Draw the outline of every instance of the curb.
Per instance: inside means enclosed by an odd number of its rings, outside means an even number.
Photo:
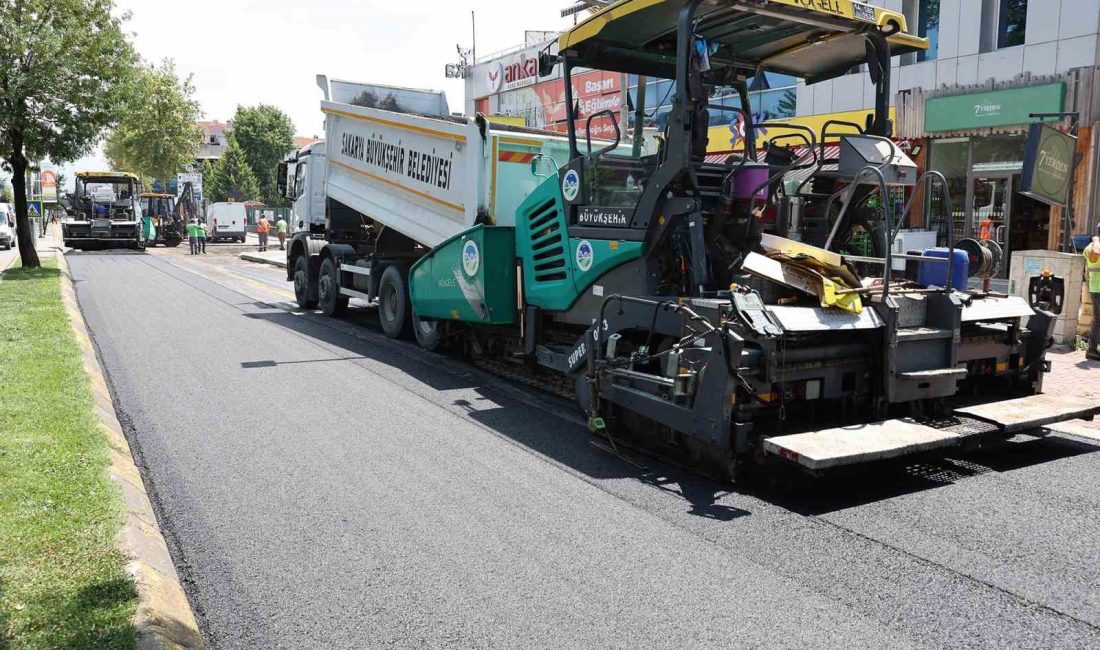
[[[286,267],[286,261],[282,260],[266,258],[252,253],[241,253],[239,256],[240,259],[246,261],[270,265],[285,269]]]
[[[90,380],[96,415],[108,437],[111,461],[108,473],[121,489],[127,519],[116,538],[116,545],[130,559],[127,568],[136,585],[139,599],[133,623],[137,635],[138,649],[200,649],[203,644],[196,620],[181,584],[146,490],[117,416],[106,380],[77,301],[71,276],[63,253],[60,249],[56,255],[61,276],[62,301],[82,352],[84,368]]]

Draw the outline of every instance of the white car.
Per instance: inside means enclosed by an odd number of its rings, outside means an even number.
[[[0,243],[5,250],[9,250],[15,245],[16,239],[15,213],[14,208],[11,204],[4,203],[0,203]]]

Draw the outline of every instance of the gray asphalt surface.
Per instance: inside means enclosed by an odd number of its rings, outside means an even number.
[[[9,250],[0,249],[0,270],[5,270],[11,265],[18,256],[18,249],[14,246]]]
[[[625,647],[860,646],[883,647],[1100,647],[1100,448],[1070,437],[1021,438],[996,451],[787,489],[756,487],[740,493],[645,458],[639,468],[592,446],[570,403],[514,386],[450,358],[386,339],[363,313],[340,322],[277,307],[289,294],[278,269],[157,251],[147,254],[72,254],[68,257],[84,311],[190,597],[210,647]]]

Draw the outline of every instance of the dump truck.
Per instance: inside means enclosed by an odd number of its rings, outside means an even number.
[[[144,249],[147,242],[155,238],[151,221],[144,219],[140,199],[142,188],[140,178],[127,172],[106,171],[102,172],[78,172],[75,176],[75,190],[66,218],[62,223],[63,238],[65,246],[77,249],[111,247],[122,247]]]
[[[280,167],[280,184],[294,201],[296,231],[287,251],[288,276],[300,307],[339,317],[353,299],[375,303],[386,336],[412,336],[426,350],[449,349],[574,396],[594,435],[625,442],[735,481],[745,467],[789,466],[818,475],[880,461],[982,446],[1061,420],[1093,417],[1100,404],[1041,391],[1054,315],[1019,298],[956,286],[956,241],[937,254],[898,255],[887,245],[913,208],[911,199],[900,216],[881,208],[899,188],[910,196],[939,191],[949,219],[951,198],[942,175],[932,169],[922,174],[889,137],[890,56],[926,49],[928,41],[910,34],[903,14],[849,0],[622,0],[586,18],[539,55],[539,73],[563,70],[567,134],[493,125],[483,118],[407,115],[323,100],[327,139],[297,152]],[[864,65],[876,94],[865,123],[827,123],[824,134],[796,124],[754,124],[747,82],[765,70],[791,75],[810,83],[843,75]],[[611,110],[579,115],[570,84],[576,71],[593,69],[673,80],[672,108],[656,148],[622,141],[629,128]],[[739,115],[745,126],[744,149],[716,163],[707,159],[707,127],[714,110]],[[734,88],[739,99],[734,105],[709,103],[714,86]],[[893,269],[895,258],[928,270],[924,283]],[[855,236],[871,237],[872,251],[851,252]],[[763,126],[770,134],[768,146],[757,148],[754,135]],[[826,158],[826,139],[840,143],[838,158]],[[648,109],[635,105],[637,126]],[[609,141],[591,137],[594,132],[615,134]]]

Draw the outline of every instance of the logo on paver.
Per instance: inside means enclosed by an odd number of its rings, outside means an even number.
[[[575,256],[577,268],[582,272],[586,272],[592,267],[594,260],[594,250],[591,244],[588,240],[581,240],[578,245]]]
[[[566,201],[573,201],[577,196],[579,192],[579,175],[576,170],[570,169],[563,175],[562,182],[562,190],[563,196]]]
[[[469,240],[463,245],[462,254],[462,264],[464,272],[471,277],[475,276],[479,270],[480,260],[480,256],[478,246],[474,240]]]

